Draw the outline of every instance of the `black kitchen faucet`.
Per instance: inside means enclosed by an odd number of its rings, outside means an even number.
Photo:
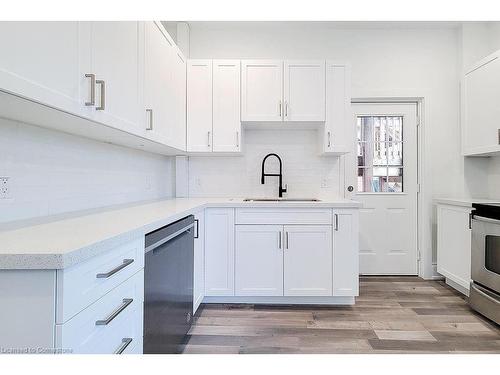
[[[280,157],[276,154],[275,153],[271,153],[267,155],[263,159],[262,163],[262,167],[261,184],[265,184],[265,177],[268,176],[275,176],[279,177],[279,196],[280,198],[284,195],[282,194],[287,192],[287,188],[286,184],[284,189],[282,183],[282,161]],[[274,173],[265,173],[264,169],[266,160],[269,156],[274,156],[278,159],[279,163],[279,174]]]

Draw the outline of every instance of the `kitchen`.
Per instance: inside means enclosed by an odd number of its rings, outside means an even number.
[[[1,282],[0,345],[4,353],[43,351],[81,354],[354,353],[500,353],[498,278],[499,133],[494,99],[499,90],[500,22],[335,22],[131,21],[0,22],[0,147],[5,157],[0,161],[0,278]]]

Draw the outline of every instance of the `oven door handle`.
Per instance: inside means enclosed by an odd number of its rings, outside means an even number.
[[[475,215],[473,216],[473,220],[481,221],[483,222],[495,224],[499,225],[500,224],[500,220],[489,218],[484,217]]]

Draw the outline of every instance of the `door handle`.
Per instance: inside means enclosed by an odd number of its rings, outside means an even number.
[[[285,118],[289,117],[288,116],[288,103],[289,102],[285,101]]]
[[[148,112],[149,118],[149,123],[147,127],[146,126],[146,130],[153,130],[153,109],[146,109],[147,114]]]
[[[289,247],[289,242],[288,231],[286,231],[285,234],[285,248],[288,249]]]
[[[134,262],[134,259],[124,259],[122,264],[121,264],[113,269],[105,273],[100,273],[96,275],[96,278],[108,278],[126,267]]]
[[[113,320],[123,311],[133,302],[133,298],[125,298],[127,299],[123,299],[122,304],[112,312],[109,316],[102,320],[98,320],[94,323],[97,325],[107,325]]]
[[[283,101],[279,100],[279,116],[281,119],[282,115],[282,102]]]
[[[106,94],[105,85],[105,81],[103,80],[96,80],[96,84],[99,85],[100,85],[100,106],[95,108],[97,109],[95,110],[105,110],[105,102]]]
[[[207,137],[207,146],[210,147],[211,145],[211,138],[210,140],[211,136],[211,132],[209,131],[208,130]]]
[[[200,220],[196,219],[194,221],[196,224],[195,228],[196,228],[195,234],[194,235],[194,239],[198,239],[199,237],[199,221]]]
[[[239,148],[240,146],[239,137],[239,133],[237,130],[236,135],[236,147]]]
[[[281,249],[282,247],[282,233],[280,230],[278,233],[278,248]]]
[[[123,337],[122,342],[119,347],[115,350],[114,354],[122,354],[129,345],[133,340],[132,338],[124,338]]]
[[[339,229],[338,214],[334,214],[334,230],[336,231],[340,230]]]
[[[331,146],[331,134],[330,130],[327,134],[328,138],[328,146],[326,147],[330,148]]]
[[[95,78],[95,74],[94,74],[88,73],[90,74],[85,74],[85,77],[91,79],[90,82],[90,101],[86,102],[85,101],[85,106],[94,106],[95,104],[95,86],[96,82]]]

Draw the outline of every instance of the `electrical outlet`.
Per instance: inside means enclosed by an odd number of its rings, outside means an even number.
[[[10,178],[5,176],[0,176],[0,199],[5,199],[10,198]]]

